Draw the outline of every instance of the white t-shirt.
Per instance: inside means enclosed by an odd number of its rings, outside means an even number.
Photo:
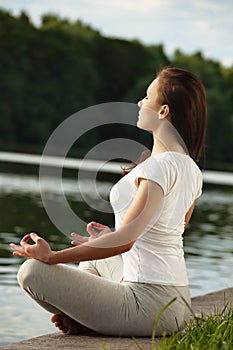
[[[159,184],[163,190],[164,196],[153,218],[135,242],[132,248],[127,252],[122,254],[123,262],[123,280],[126,281],[167,285],[184,286],[188,284],[183,248],[183,240],[182,235],[184,231],[185,216],[195,199],[201,195],[202,189],[202,175],[200,170],[194,161],[187,155],[175,152],[165,152],[160,154],[151,156],[137,166],[119,181],[114,185],[110,193],[110,201],[114,211],[115,217],[115,229],[119,228],[129,207],[133,200],[137,191],[137,179],[140,178],[151,180]]]

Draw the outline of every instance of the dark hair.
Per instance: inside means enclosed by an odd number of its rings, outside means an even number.
[[[164,68],[157,74],[158,82],[158,88],[157,105],[158,109],[163,105],[168,105],[170,109],[170,114],[172,123],[179,133],[185,143],[191,157],[196,162],[198,162],[204,148],[207,124],[207,110],[205,89],[202,83],[194,74],[179,68]],[[150,152],[147,151],[142,153],[138,161],[132,164],[127,168],[123,169],[123,176],[131,170],[138,164],[150,156]]]
[[[172,123],[179,133],[184,141],[191,157],[198,163],[204,147],[207,123],[207,111],[205,90],[201,81],[193,74],[184,70],[176,68],[166,68],[157,73],[158,83],[158,94],[157,103],[159,107],[165,104],[169,105]]]

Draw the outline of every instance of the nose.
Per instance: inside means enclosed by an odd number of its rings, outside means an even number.
[[[140,109],[142,106],[142,100],[139,100],[137,104]]]

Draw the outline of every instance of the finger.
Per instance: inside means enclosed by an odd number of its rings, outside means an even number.
[[[76,241],[71,241],[71,244],[75,246],[76,246],[80,245],[80,243]]]
[[[80,235],[76,233],[71,233],[72,238],[73,238],[77,241],[82,242],[80,243],[84,243],[88,241],[89,237],[87,237]]]
[[[99,237],[100,237],[106,234],[106,233],[110,233],[110,230],[108,229],[104,229],[106,230],[102,230],[98,236]]]
[[[92,234],[94,232],[95,222],[91,222],[87,224],[86,231],[90,234]]]
[[[91,236],[92,238],[96,238],[103,234],[110,232],[111,232],[111,230],[108,226],[92,221],[87,226],[87,231]]]
[[[15,248],[19,246],[13,243],[11,243],[9,244],[11,248],[15,249],[17,249]]]
[[[103,234],[110,233],[112,232],[110,228],[109,227],[105,228],[101,233]]]
[[[22,247],[17,245],[13,243],[10,244],[11,248],[12,248],[16,251],[21,252],[23,252],[23,248]]]
[[[90,235],[93,237],[98,235],[98,233],[94,227],[90,226],[88,228],[87,226],[87,231],[89,234]]]
[[[13,254],[15,256],[29,257],[24,253],[22,253],[18,251],[14,251]]]
[[[40,236],[33,232],[31,233],[29,234],[31,235],[29,235],[32,240],[36,243],[37,241],[42,239]]]
[[[92,221],[90,224],[90,226],[94,227],[100,230],[103,229],[108,228],[108,226],[102,224],[97,222]]]
[[[94,226],[96,230],[100,231],[97,233],[101,233],[101,235],[107,233],[111,232],[111,231],[110,227],[102,224],[96,223],[96,225]]]
[[[30,234],[25,235],[22,239],[21,238],[20,245],[22,245],[26,243],[30,240]]]

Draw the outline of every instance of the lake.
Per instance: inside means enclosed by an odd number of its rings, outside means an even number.
[[[38,177],[38,169],[36,165],[32,167],[21,164],[8,163],[3,159],[0,172],[0,207],[1,211],[0,230],[0,345],[15,342],[24,339],[57,331],[49,320],[50,315],[38,306],[17,286],[16,275],[22,259],[13,256],[9,246],[10,242],[18,242],[24,234],[33,230],[39,233],[50,242],[53,249],[61,249],[70,245],[69,237],[61,233],[48,218],[41,199]],[[192,297],[198,295],[233,286],[233,226],[233,186],[216,184],[219,180],[219,173],[212,174],[211,184],[205,183],[202,196],[199,200],[190,224],[184,236],[184,247]],[[94,209],[85,203],[77,185],[77,173],[72,170],[64,176],[63,185],[66,197],[73,211],[79,215],[86,222],[94,220],[113,226],[113,214]],[[96,185],[100,196],[107,201],[109,192],[115,177],[99,176]],[[92,189],[88,178],[82,180],[82,190],[85,194],[85,198],[90,198],[94,201]],[[54,200],[59,205],[61,197],[52,181],[48,185],[48,190]]]

